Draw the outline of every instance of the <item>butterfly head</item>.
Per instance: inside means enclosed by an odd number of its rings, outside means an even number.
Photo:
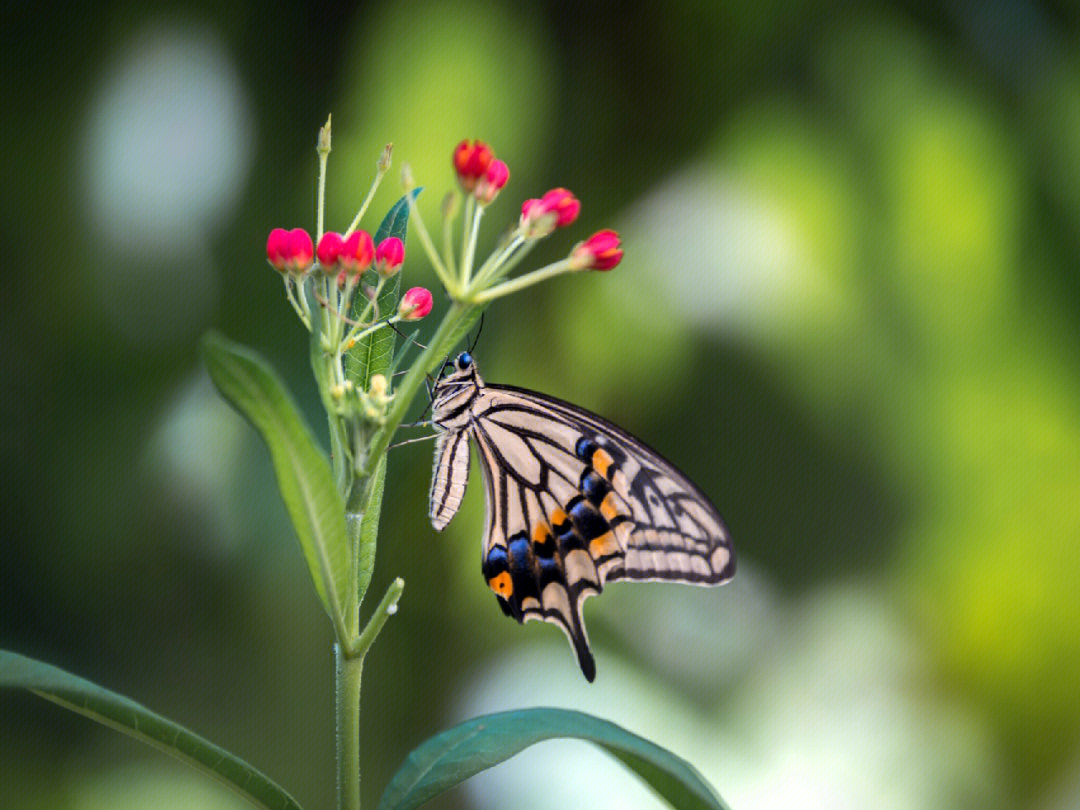
[[[449,426],[448,420],[465,414],[467,408],[483,383],[477,372],[475,361],[469,352],[463,352],[455,358],[444,363],[433,392],[432,409],[432,419],[438,425]]]

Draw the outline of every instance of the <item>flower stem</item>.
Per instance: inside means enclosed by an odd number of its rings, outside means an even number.
[[[467,231],[462,262],[462,283],[464,287],[468,287],[472,272],[475,259],[475,252],[478,235],[480,220],[485,209],[481,206],[477,207],[474,198],[470,196],[466,205],[467,216],[471,216],[471,228]]]
[[[457,294],[459,288],[456,280],[451,278],[437,251],[419,214],[411,188],[407,187],[405,194],[410,211],[410,222],[425,251],[433,269],[446,290],[453,296]]]
[[[338,810],[360,810],[360,745],[359,728],[361,676],[365,656],[388,618],[395,613],[404,587],[404,581],[399,577],[393,581],[363,631],[353,644],[334,644],[335,664],[335,723],[337,758],[337,782]]]
[[[342,236],[347,239],[356,229],[370,204],[386,172],[385,169],[379,168],[367,195],[350,225]]]
[[[317,142],[317,152],[319,160],[319,167],[317,205],[316,245],[322,236],[324,231],[326,173],[328,157],[330,149],[331,116],[328,115],[327,123],[320,129]]]
[[[337,786],[338,810],[360,810],[360,751],[359,724],[361,679],[364,655],[348,655],[340,643],[334,645],[335,659],[335,721],[337,760]]]
[[[494,299],[514,292],[537,283],[546,279],[572,270],[569,259],[564,259],[511,280],[486,289],[472,296],[471,301],[476,304],[489,302]]]

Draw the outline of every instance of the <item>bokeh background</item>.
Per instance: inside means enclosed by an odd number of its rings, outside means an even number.
[[[393,451],[373,595],[399,574],[407,581],[403,602],[367,660],[363,714],[364,795],[372,803],[409,749],[440,728],[479,712],[545,704],[585,709],[659,741],[695,764],[735,808],[1064,808],[1080,806],[1080,282],[1080,15],[1070,3],[848,3],[827,9],[813,2],[380,2],[356,6],[191,2],[148,5],[121,0],[90,6],[14,3],[3,10],[0,226],[10,263],[2,298],[3,563],[0,567],[0,646],[44,659],[126,694],[247,758],[313,809],[333,804],[331,639],[256,434],[216,396],[197,354],[197,338],[211,326],[258,348],[281,370],[314,426],[323,425],[308,370],[305,337],[262,253],[270,227],[313,226],[316,128],[333,112],[328,225],[344,228],[361,200],[385,141],[427,187],[419,207],[434,228],[456,141],[484,137],[511,166],[511,182],[485,218],[488,247],[525,198],[565,184],[584,202],[579,223],[536,254],[539,265],[600,226],[620,229],[628,253],[616,272],[564,278],[491,308],[476,352],[487,379],[540,389],[602,413],[678,461],[728,518],[740,557],[739,576],[723,589],[617,584],[586,606],[600,674],[586,685],[557,628],[506,621],[478,573],[483,494],[474,480],[464,509],[441,537],[425,521],[430,446]],[[236,798],[184,766],[27,694],[0,694],[0,805],[21,809],[233,808]],[[658,808],[660,800],[582,742],[545,743],[437,800],[437,808]],[[434,285],[416,242],[410,239],[406,283]],[[401,192],[395,168],[373,206],[369,229]]]

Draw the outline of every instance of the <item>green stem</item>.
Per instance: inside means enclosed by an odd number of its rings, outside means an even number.
[[[369,620],[358,640],[356,647],[356,654],[362,658],[370,648],[388,618],[396,612],[398,602],[404,589],[404,582],[399,576],[391,583],[375,611]]]
[[[462,283],[464,287],[468,287],[472,272],[475,259],[475,252],[478,236],[479,227],[481,218],[485,209],[483,206],[474,206],[469,209],[472,214],[472,227],[468,235],[468,240],[465,247],[465,253],[463,257],[462,272]],[[475,207],[475,214],[471,209]],[[475,200],[471,196],[470,201]]]
[[[573,269],[569,260],[565,259],[511,280],[486,289],[472,296],[471,301],[478,304],[488,302],[496,298],[509,294],[547,279],[570,271]]]
[[[390,615],[394,615],[405,584],[400,577],[393,581],[355,644],[345,646],[341,643],[334,644],[335,664],[335,729],[336,733],[338,810],[360,810],[360,745],[359,728],[361,676],[365,656]]]
[[[324,229],[326,172],[328,157],[330,150],[330,130],[331,120],[329,115],[327,121],[320,130],[317,145],[317,150],[319,162],[319,168],[317,202],[316,245],[322,236]]]
[[[452,296],[456,295],[460,289],[457,280],[451,277],[436,250],[417,208],[411,186],[407,186],[405,195],[410,211],[410,217],[409,221],[413,231],[418,237],[432,267],[442,284]]]
[[[356,229],[375,195],[385,173],[384,169],[378,170],[375,178],[366,196],[353,220],[343,235],[343,238],[348,238]]]
[[[364,655],[348,655],[340,643],[334,645],[335,659],[335,721],[337,760],[337,784],[338,810],[360,810],[360,752],[359,723],[361,679]]]
[[[476,198],[470,193],[465,196],[463,220],[462,243],[461,273],[462,287],[467,287],[472,269],[467,257],[468,247],[470,239],[470,233],[474,220],[474,215],[476,204]]]

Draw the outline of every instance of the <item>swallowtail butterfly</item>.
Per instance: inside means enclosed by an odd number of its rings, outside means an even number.
[[[445,367],[433,390],[432,421],[438,430],[429,512],[434,529],[443,530],[460,506],[469,473],[469,439],[475,443],[486,487],[487,516],[483,547],[482,572],[505,614],[522,622],[538,618],[558,625],[566,633],[585,677],[592,682],[596,669],[582,617],[583,602],[610,582],[659,580],[704,585],[719,585],[734,576],[735,556],[727,528],[716,508],[693,483],[652,449],[600,417],[562,401],[516,387],[484,384],[469,352],[464,352]]]

